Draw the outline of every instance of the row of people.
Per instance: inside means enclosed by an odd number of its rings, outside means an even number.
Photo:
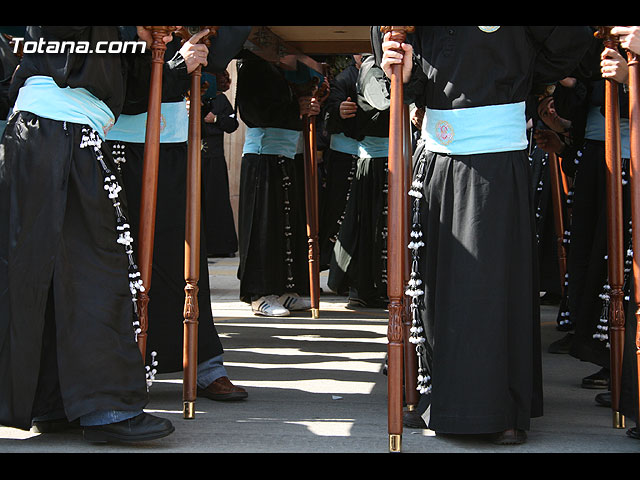
[[[524,442],[531,418],[542,415],[537,257],[525,110],[532,83],[553,84],[573,74],[593,42],[589,27],[417,27],[402,44],[372,28],[374,53],[371,69],[382,93],[388,82],[374,73],[376,65],[390,78],[392,65],[402,65],[406,101],[426,110],[414,158],[412,233],[424,240],[415,250],[412,277],[418,281],[413,312],[422,367],[420,412],[426,425],[439,433],[487,433],[499,444]],[[137,273],[128,230],[135,232],[136,192],[140,190],[140,158],[134,153],[140,142],[107,135],[111,123],[143,114],[148,101],[149,56],[127,55],[99,58],[70,53],[52,57],[26,53],[12,85],[14,110],[3,137],[0,164],[0,212],[4,228],[0,242],[0,296],[3,372],[0,423],[27,429],[37,417],[40,425],[81,422],[89,439],[111,439],[125,431],[134,440],[162,437],[174,430],[170,422],[141,412],[149,396],[131,325],[136,313],[130,302],[138,285],[122,279]],[[240,116],[248,127],[243,154],[239,219],[240,295],[259,315],[288,314],[289,310],[309,308],[307,252],[300,143],[301,115],[319,115],[322,103],[312,94],[298,94],[296,86],[323,83],[312,71],[302,69],[294,76],[244,51],[238,75],[237,99]],[[367,153],[357,155],[342,224],[328,264],[331,279],[337,264],[349,280],[332,283],[339,292],[351,287],[354,303],[384,302],[384,223],[385,155]],[[154,280],[150,292],[182,291],[183,270],[177,268],[175,242],[184,240],[184,209],[175,206],[185,198],[166,193],[168,217],[165,221],[168,254],[154,253]],[[181,112],[190,65],[216,64],[197,38],[171,52],[164,69],[169,79],[175,72],[177,87],[162,98]],[[123,32],[115,27],[28,27],[29,38],[122,39]],[[201,359],[207,370],[223,368],[214,320],[201,311]],[[372,262],[373,256],[340,264],[339,249],[351,244],[373,249],[378,272],[369,271],[361,284],[349,266]],[[336,100],[338,118],[347,123],[354,95]],[[161,157],[182,149],[184,141],[176,138],[161,145]],[[161,339],[166,322],[151,322],[149,339]],[[175,361],[175,344],[149,348]],[[180,286],[161,287],[162,267]],[[384,108],[372,108],[368,120],[384,121]],[[230,383],[224,386],[241,399],[247,394]],[[177,191],[186,181],[178,176],[168,181]],[[374,135],[373,148],[384,144],[385,135]],[[182,317],[175,301],[166,314]],[[202,395],[212,385],[198,377]],[[367,222],[359,222],[365,203],[369,209]],[[138,27],[135,34],[151,42],[145,29]],[[123,227],[126,251],[116,242]],[[210,305],[205,284],[202,304]],[[105,179],[114,196],[104,195]],[[127,197],[117,197],[122,183]],[[358,233],[347,236],[345,224]],[[489,57],[476,53],[481,44]],[[97,267],[86,275],[86,264]],[[94,74],[109,71],[114,77]]]
[[[579,68],[571,76],[556,84],[554,92],[543,101],[539,117],[540,127],[534,136],[532,160],[537,166],[542,161],[550,162],[549,152],[562,158],[562,170],[569,187],[568,195],[561,206],[565,230],[563,248],[566,254],[566,272],[564,278],[559,277],[557,240],[551,211],[550,184],[548,165],[540,170],[547,177],[534,185],[541,193],[537,197],[538,214],[541,222],[538,227],[540,250],[555,268],[549,268],[541,263],[541,271],[546,268],[549,273],[547,285],[563,293],[559,303],[557,329],[566,335],[549,345],[549,352],[555,354],[567,354],[581,361],[595,365],[599,370],[581,379],[581,388],[609,390],[611,381],[610,368],[611,356],[609,340],[610,295],[611,289],[608,278],[607,199],[607,172],[605,148],[604,78],[616,79],[620,114],[623,209],[623,248],[619,253],[624,262],[624,306],[631,309],[632,279],[631,217],[629,171],[630,150],[629,133],[629,100],[627,88],[626,63],[623,50],[604,47],[601,39],[595,38]],[[611,392],[607,391],[596,395],[595,400],[598,405],[611,406]],[[629,403],[634,394],[630,389],[625,394],[626,409],[632,419],[638,417]],[[628,358],[625,363],[626,389],[633,388],[633,383],[629,383],[630,367]],[[628,354],[636,349],[629,342],[625,347]],[[629,429],[629,435],[636,436],[635,429]],[[635,326],[628,324],[631,332],[635,332]]]

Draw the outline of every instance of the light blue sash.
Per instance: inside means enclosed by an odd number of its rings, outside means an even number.
[[[348,137],[342,133],[337,134],[332,134],[330,140],[330,149],[340,152],[357,156],[359,155],[359,142],[351,137]]]
[[[361,158],[373,158],[388,157],[389,144],[388,137],[381,137],[365,136],[363,140],[359,144],[359,149],[358,156]]]
[[[243,155],[249,153],[255,154],[276,155],[281,155],[292,159],[295,157],[301,132],[293,130],[278,128],[268,128],[256,127],[256,128],[246,128],[244,147],[243,145]]]
[[[188,113],[185,100],[179,102],[161,103],[161,110],[160,137],[160,143],[178,143],[187,142],[188,138]],[[114,140],[133,143],[144,143],[146,135],[147,112],[136,115],[120,115],[116,123],[107,135],[107,140]]]
[[[525,105],[524,101],[518,103],[465,108],[450,110],[441,110],[427,109],[423,123],[422,134],[427,149],[434,152],[455,155],[464,155],[522,150],[527,148]]]
[[[591,107],[588,113],[585,134],[586,139],[605,142],[605,118],[599,106],[596,107]],[[629,120],[625,118],[620,118],[621,156],[623,158],[630,158],[630,141]]]
[[[51,77],[43,76],[32,76],[27,79],[25,83],[20,89],[13,111],[27,111],[44,118],[90,126],[104,139],[107,133],[114,123],[115,118],[112,112],[105,103],[83,88],[60,88]]]

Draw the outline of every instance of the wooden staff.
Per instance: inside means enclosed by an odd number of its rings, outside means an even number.
[[[199,309],[197,296],[199,289],[198,284],[200,273],[201,193],[201,64],[191,73],[188,140],[185,242],[185,293],[184,318],[183,357],[183,415],[185,419],[195,418],[195,401],[197,393],[197,370]],[[202,27],[182,28],[177,34],[187,41],[196,33],[205,29],[209,29],[208,33],[198,41],[209,46],[209,38],[217,33],[217,27]]]
[[[316,119],[314,115],[303,114],[304,161],[305,183],[305,199],[307,223],[308,254],[311,310],[313,318],[319,318],[319,308],[320,290],[318,248],[319,244],[318,233],[319,228],[318,209],[318,177],[316,127]],[[312,95],[318,94],[317,88],[313,87]]]
[[[557,245],[557,252],[560,277],[561,291],[564,296],[565,290],[565,278],[567,271],[567,258],[566,249],[564,243],[564,221],[563,198],[562,194],[563,186],[563,180],[561,175],[559,159],[555,153],[551,152],[548,156],[548,160],[550,172],[550,176],[552,200],[552,204]]]
[[[610,287],[609,338],[610,342],[611,402],[614,428],[624,428],[624,418],[619,411],[619,405],[624,336],[624,328],[623,287],[624,281],[622,193],[622,173],[621,158],[618,83],[610,79],[605,79],[605,150],[607,169],[607,206],[608,270]],[[602,39],[605,47],[615,49],[618,45],[617,39],[610,34],[611,27],[600,27],[596,33],[597,37]]]
[[[409,109],[409,105],[404,105],[403,128],[404,154],[404,171],[402,193],[402,213],[401,217],[403,222],[402,229],[402,255],[403,275],[402,284],[405,292],[408,287],[411,271],[411,256],[408,246],[410,240],[411,214],[410,198],[408,194],[412,181],[412,170],[411,165],[412,157],[411,124]],[[412,323],[411,316],[411,298],[404,294],[402,298],[403,304],[402,314],[404,329],[404,389],[405,401],[408,411],[414,411],[420,398],[417,389],[417,379],[418,373],[416,352],[409,340]]]
[[[148,305],[151,282],[156,212],[159,157],[163,67],[166,48],[163,38],[174,31],[176,27],[164,26],[145,26],[144,28],[150,31],[153,39],[151,47],[152,59],[150,85],[147,115],[144,152],[143,157],[143,176],[141,194],[138,259],[140,273],[144,290],[138,292],[136,301],[140,326],[140,331],[137,336],[138,345],[144,361],[146,354],[146,347],[148,324]]]
[[[630,175],[632,230],[632,251],[640,252],[640,209],[640,186],[634,174],[640,170],[640,132],[638,132],[640,125],[640,74],[637,54],[627,50],[629,74],[629,110],[630,132]],[[636,305],[636,336],[635,340],[636,350],[637,376],[638,391],[640,391],[640,255],[633,255],[634,300]],[[640,413],[640,392],[638,399],[638,410]]]
[[[389,448],[391,452],[400,452],[403,426],[402,419],[403,338],[402,312],[403,282],[403,264],[402,260],[403,238],[403,218],[402,214],[404,175],[404,140],[403,136],[404,108],[402,65],[393,65],[391,73],[389,147],[388,164],[388,227],[387,250],[388,294],[389,300],[388,309],[389,313],[388,334],[388,418]],[[383,34],[391,32],[391,40],[403,43],[407,35],[415,29],[410,26],[380,26]]]

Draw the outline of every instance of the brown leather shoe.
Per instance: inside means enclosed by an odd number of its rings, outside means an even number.
[[[227,376],[223,376],[211,383],[207,388],[203,389],[198,388],[197,393],[198,396],[205,397],[217,401],[230,401],[241,400],[247,398],[248,394],[244,388],[234,386]]]
[[[510,429],[499,433],[495,434],[492,439],[493,443],[499,445],[516,445],[525,443],[527,439],[527,435],[524,430],[516,429]]]

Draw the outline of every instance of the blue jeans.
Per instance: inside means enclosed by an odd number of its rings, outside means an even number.
[[[83,426],[94,426],[120,422],[136,416],[144,412],[142,411],[126,411],[104,410],[84,415],[80,417],[80,424]],[[228,375],[223,364],[222,354],[205,361],[198,365],[197,370],[197,386],[200,388],[205,388],[218,378]],[[52,412],[44,416],[39,417],[33,420],[51,420],[65,418],[64,411]]]

